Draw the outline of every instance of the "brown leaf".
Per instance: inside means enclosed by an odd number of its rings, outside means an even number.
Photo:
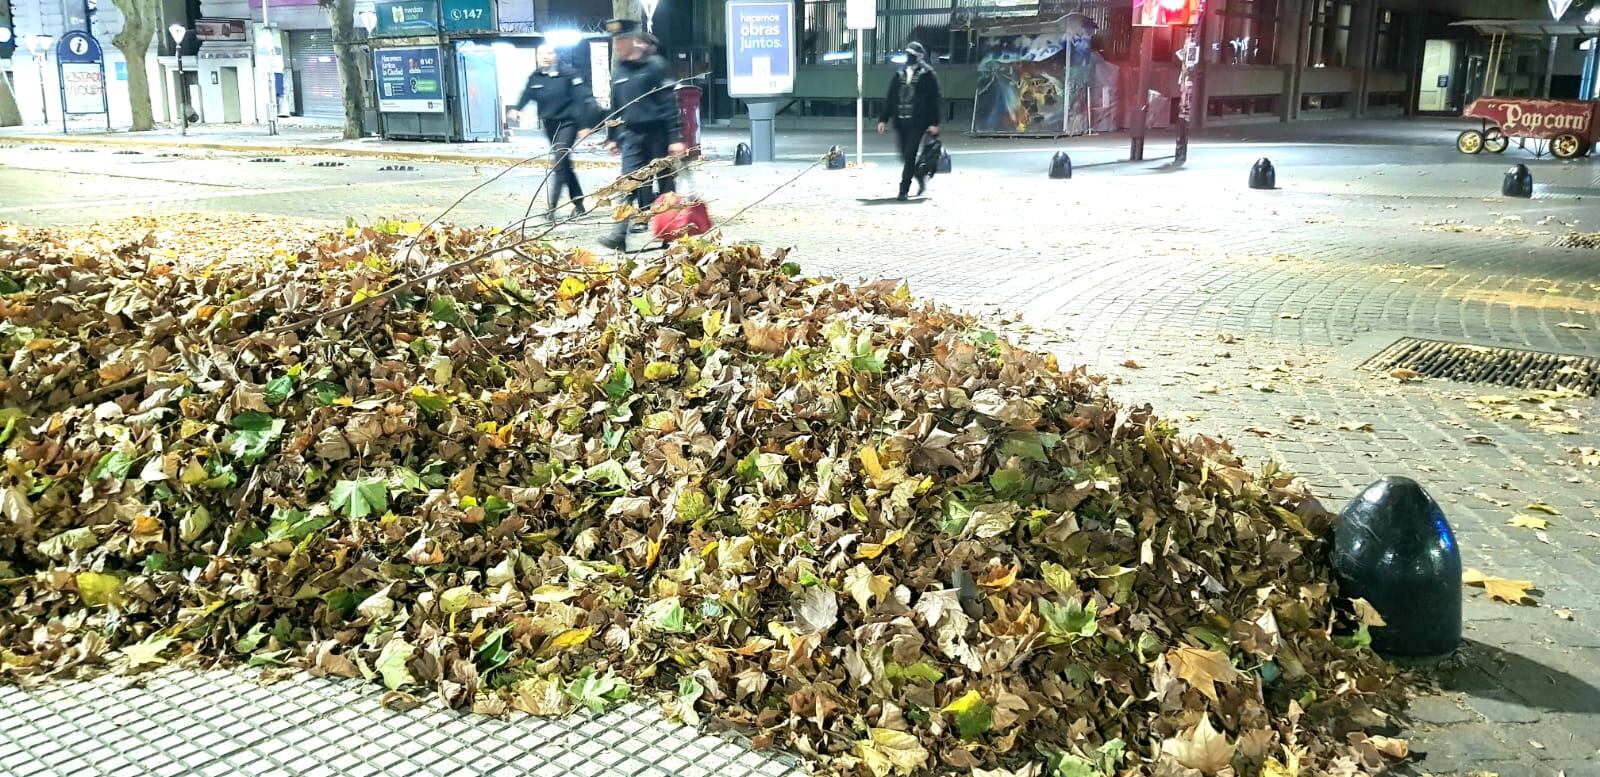
[[[1161,745],[1162,754],[1169,756],[1185,767],[1197,770],[1205,774],[1215,774],[1230,766],[1235,750],[1235,745],[1229,742],[1226,736],[1213,728],[1207,714],[1201,721],[1178,736],[1164,740]]]
[[[1217,651],[1181,646],[1168,651],[1165,655],[1174,676],[1181,679],[1213,701],[1219,701],[1214,685],[1219,682],[1227,684],[1235,681],[1241,676],[1226,654]]]
[[[1462,580],[1465,585],[1484,588],[1491,598],[1510,604],[1534,603],[1528,592],[1535,584],[1530,580],[1513,580],[1486,576],[1478,569],[1468,569],[1463,572]]]

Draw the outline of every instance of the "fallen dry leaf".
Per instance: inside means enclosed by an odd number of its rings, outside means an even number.
[[[1548,521],[1545,519],[1523,514],[1518,514],[1508,521],[1508,525],[1519,528],[1524,528],[1540,530],[1547,529],[1549,525]]]
[[[1395,379],[1400,382],[1405,383],[1421,380],[1424,376],[1419,372],[1405,368],[1396,368],[1389,373],[1390,377]]]
[[[1356,421],[1347,421],[1339,423],[1335,428],[1342,431],[1359,432],[1373,432],[1374,428],[1370,422]]]
[[[1230,765],[1236,748],[1234,744],[1229,742],[1226,736],[1214,729],[1207,714],[1194,726],[1178,736],[1164,740],[1161,745],[1161,753],[1171,757],[1184,767],[1197,770],[1205,774],[1215,774]]]
[[[1534,583],[1528,580],[1514,580],[1487,576],[1479,570],[1469,569],[1463,572],[1462,583],[1466,585],[1484,588],[1492,599],[1511,604],[1535,603],[1527,591],[1533,587]]]
[[[1226,655],[1220,652],[1184,646],[1166,652],[1166,658],[1174,676],[1183,680],[1202,694],[1214,701],[1219,701],[1214,685],[1219,682],[1226,684],[1236,681],[1240,675]]]
[[[1583,324],[1574,322],[1560,322],[1556,325],[1562,328],[1576,330],[1588,330],[1587,326]]]
[[[1493,445],[1493,439],[1485,435],[1479,434],[1475,434],[1464,437],[1463,441],[1469,444],[1486,445]]]

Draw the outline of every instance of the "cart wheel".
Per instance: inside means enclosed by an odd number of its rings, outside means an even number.
[[[1583,143],[1575,134],[1561,134],[1550,142],[1550,153],[1558,159],[1566,160],[1576,158],[1581,154]]]
[[[1477,154],[1483,150],[1484,140],[1484,134],[1476,130],[1465,130],[1458,135],[1456,143],[1458,151],[1467,154]]]
[[[1491,153],[1499,154],[1504,152],[1509,147],[1509,139],[1497,128],[1492,128],[1487,130],[1483,134],[1483,149]]]

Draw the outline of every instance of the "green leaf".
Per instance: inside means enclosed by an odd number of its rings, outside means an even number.
[[[1010,434],[1000,448],[1003,457],[1016,457],[1041,463],[1048,462],[1046,452],[1055,448],[1060,443],[1060,435],[1046,432],[1030,432]]]
[[[947,496],[944,503],[943,511],[937,522],[938,529],[948,537],[958,537],[964,532],[973,514],[973,510],[953,496]]]
[[[648,297],[642,296],[634,296],[630,298],[630,302],[635,310],[642,316],[648,317],[656,315],[660,312]]]
[[[285,401],[292,395],[294,387],[294,380],[293,376],[286,374],[270,380],[266,385],[264,397],[268,405],[278,405]]]
[[[631,480],[619,461],[612,459],[608,459],[600,464],[585,470],[585,477],[594,483],[606,483],[613,487],[626,490],[632,485]]]
[[[1029,487],[1028,478],[1022,470],[1012,467],[996,471],[990,478],[990,484],[996,493],[1002,496],[1014,496]]]
[[[602,386],[604,393],[613,402],[618,402],[628,395],[635,386],[635,382],[626,367],[620,364],[616,364],[612,368],[609,378]]]
[[[788,276],[793,276],[801,274],[801,269],[800,265],[794,262],[785,262],[780,266],[779,271]]]
[[[345,386],[339,383],[325,380],[320,380],[313,385],[313,391],[319,404],[324,407],[333,405],[336,400],[347,393]]]
[[[330,501],[335,509],[341,511],[349,518],[353,520],[376,514],[380,515],[388,509],[386,481],[380,477],[358,480],[341,480],[336,483],[330,496]]]
[[[430,298],[430,312],[433,319],[458,326],[463,326],[455,298],[448,296],[440,295]]]
[[[1063,596],[1072,597],[1078,593],[1078,586],[1072,574],[1061,565],[1046,561],[1041,564],[1041,569],[1044,579],[1055,591]]]
[[[405,685],[416,684],[416,680],[409,671],[406,664],[415,651],[414,647],[399,637],[394,637],[385,644],[375,664],[375,668],[382,676],[386,687],[393,690]]]
[[[487,634],[476,654],[478,668],[484,673],[504,665],[511,658],[512,653],[504,648],[503,642],[504,637],[512,627],[508,624],[492,631]]]
[[[586,667],[566,686],[565,691],[568,697],[575,703],[583,706],[596,713],[604,712],[611,705],[626,699],[631,692],[631,687],[609,668],[604,675],[596,675],[592,667]]]
[[[1044,621],[1047,634],[1059,641],[1071,642],[1083,638],[1093,637],[1098,632],[1097,607],[1091,600],[1087,608],[1076,599],[1071,599],[1064,605],[1059,605],[1047,599],[1037,600],[1039,614]]]
[[[682,606],[680,599],[675,596],[653,602],[643,613],[643,617],[652,628],[665,633],[684,634],[690,633],[695,630],[688,620],[688,614]]]
[[[120,446],[102,455],[90,474],[90,479],[96,481],[109,478],[120,482],[125,479],[136,458],[126,446]]]
[[[263,639],[267,636],[264,623],[256,622],[246,634],[235,642],[234,649],[240,653],[251,653],[255,651]]]
[[[468,606],[473,589],[471,585],[462,585],[445,590],[439,596],[440,609],[447,614],[454,614],[464,611]]]
[[[700,489],[692,487],[686,487],[679,494],[676,504],[677,513],[680,519],[692,525],[700,525],[714,517],[715,511],[706,494]]]
[[[989,731],[992,726],[992,710],[976,690],[967,693],[944,707],[942,711],[951,714],[956,721],[961,738],[966,739],[974,739]]]
[[[281,437],[285,421],[260,412],[248,411],[234,417],[232,423],[234,430],[227,440],[227,450],[235,457],[247,463],[257,461],[265,456],[272,442]]]
[[[885,676],[892,681],[908,681],[932,684],[940,682],[943,678],[943,673],[927,662],[919,662],[905,666],[890,662],[886,666]]]
[[[427,388],[420,386],[413,386],[410,392],[411,398],[425,414],[432,415],[442,411],[450,403],[448,398]]]

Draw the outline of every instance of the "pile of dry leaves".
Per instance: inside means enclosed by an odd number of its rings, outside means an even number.
[[[452,707],[555,715],[652,695],[685,721],[729,724],[812,757],[826,770],[877,775],[944,772],[1033,775],[1351,773],[1404,753],[1404,742],[1365,735],[1399,694],[1393,674],[1354,637],[1332,638],[1339,608],[1328,565],[1330,517],[1281,471],[1249,472],[1223,442],[1182,438],[1146,408],[1118,408],[1091,378],[1010,346],[966,317],[915,302],[894,282],[857,286],[800,276],[780,251],[686,241],[662,256],[616,264],[486,231],[385,224],[346,230],[296,250],[225,256],[153,233],[138,241],[0,227],[0,341],[4,460],[0,487],[0,679],[28,683],[97,666],[123,671],[219,658],[382,682],[395,704],[432,691]],[[472,256],[482,260],[405,287],[401,283]]]

